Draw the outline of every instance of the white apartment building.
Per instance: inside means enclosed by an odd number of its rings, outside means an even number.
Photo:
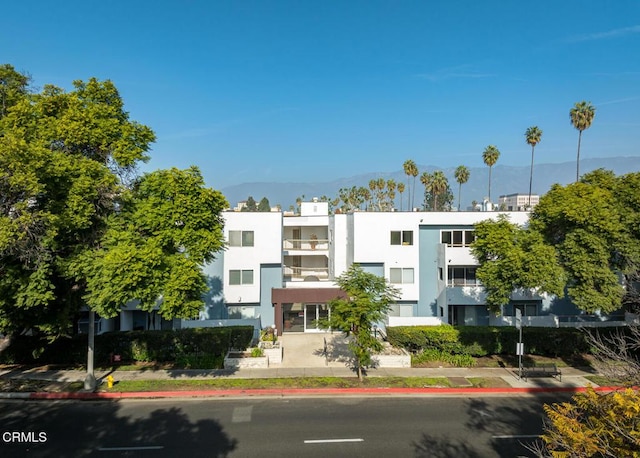
[[[511,303],[505,306],[501,318],[490,315],[484,303],[484,292],[475,275],[477,263],[469,251],[475,223],[505,213],[513,223],[525,224],[529,216],[526,212],[361,212],[329,215],[327,202],[302,202],[300,216],[285,216],[280,212],[224,212],[225,234],[228,246],[205,271],[211,290],[205,299],[206,305],[200,317],[201,321],[236,319],[254,320],[260,328],[275,325],[279,334],[290,332],[321,332],[315,325],[316,320],[329,314],[328,301],[344,294],[333,281],[355,262],[367,271],[385,277],[400,290],[401,296],[390,312],[386,325],[434,324],[445,323],[468,325],[509,324],[516,307],[532,320],[552,313],[566,314],[575,313],[574,306],[559,300],[535,296],[523,296],[514,291]],[[197,323],[183,321],[183,326],[193,326]]]
[[[507,211],[525,211],[529,209],[529,207],[534,208],[539,202],[540,197],[536,194],[531,194],[531,202],[529,203],[529,194],[515,194],[503,195],[499,196],[499,203],[498,201],[499,208],[503,209]]]

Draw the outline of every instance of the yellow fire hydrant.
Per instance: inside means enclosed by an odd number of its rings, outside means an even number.
[[[106,378],[107,382],[107,388],[111,389],[112,387],[113,389],[114,382],[114,378],[112,375],[108,375]]]

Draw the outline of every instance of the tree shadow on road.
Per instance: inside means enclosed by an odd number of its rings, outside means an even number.
[[[434,437],[423,433],[421,440],[413,443],[416,458],[486,458],[483,454],[477,451],[470,445],[458,439],[453,439],[447,436],[442,436]]]
[[[115,456],[155,456],[226,457],[237,448],[238,440],[229,437],[217,421],[210,419],[190,420],[187,414],[178,407],[160,408],[151,411],[148,416],[139,418],[122,413],[121,403],[115,402],[58,402],[50,404],[38,401],[17,403],[10,412],[5,411],[0,417],[4,431],[34,432],[37,438],[41,432],[47,436],[45,441],[12,442],[0,441],[0,456],[72,456],[77,457],[100,456],[110,452]]]

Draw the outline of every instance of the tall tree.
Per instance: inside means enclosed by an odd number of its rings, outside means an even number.
[[[485,149],[483,153],[483,160],[486,165],[489,166],[489,175],[488,198],[491,203],[491,178],[492,168],[498,160],[500,153],[497,147],[493,145],[488,145]]]
[[[433,204],[433,211],[438,211],[438,197],[446,192],[449,188],[448,180],[444,174],[441,170],[438,170],[433,173],[430,186],[434,201]]]
[[[4,117],[9,109],[25,96],[26,96],[29,91],[30,76],[17,72],[11,64],[2,64],[0,67],[0,118]]]
[[[398,183],[397,185],[397,189],[400,194],[400,211],[404,210],[403,209],[403,194],[405,190],[405,184],[403,183]]]
[[[580,150],[582,132],[590,127],[595,116],[595,108],[590,102],[582,101],[580,102],[576,102],[570,112],[571,123],[579,132],[577,155],[576,182],[579,181],[580,176],[579,172]]]
[[[382,344],[372,333],[373,325],[381,321],[389,311],[391,306],[399,298],[399,291],[388,284],[386,279],[364,271],[360,266],[354,264],[335,281],[345,293],[345,297],[333,299],[329,302],[330,312],[329,319],[319,321],[320,328],[342,331],[346,337],[351,337],[348,348],[353,352],[358,379],[362,381],[363,367],[371,365],[373,353],[382,349]]]
[[[579,182],[566,186],[554,185],[532,212],[527,229],[518,229],[502,224],[476,224],[476,239],[471,250],[481,265],[477,275],[490,293],[487,300],[496,306],[504,302],[506,295],[518,285],[530,288],[538,287],[543,291],[552,292],[543,281],[553,286],[552,280],[535,272],[553,273],[554,281],[563,281],[562,291],[552,293],[561,296],[566,295],[580,309],[590,313],[609,313],[620,309],[623,305],[631,309],[637,302],[637,280],[640,276],[640,196],[637,191],[640,186],[640,172],[616,177],[612,172],[598,170],[584,175]],[[519,247],[525,240],[529,245],[524,252]],[[535,256],[526,264],[522,263],[531,255]]]
[[[257,210],[259,212],[269,212],[271,211],[271,207],[269,201],[266,197],[263,197],[260,201],[258,205]]]
[[[413,211],[414,206],[415,190],[415,179],[418,175],[419,171],[417,166],[414,161],[409,159],[404,162],[403,167],[404,171],[407,176],[407,183],[409,187],[409,177],[413,177],[413,187],[409,189],[409,194],[408,199],[409,197],[410,206],[409,211]]]
[[[79,310],[85,285],[83,279],[76,280],[69,267],[78,257],[99,245],[109,218],[114,213],[125,184],[122,180],[141,162],[148,158],[146,153],[155,136],[149,128],[130,120],[115,86],[110,81],[102,82],[92,79],[87,82],[75,81],[71,93],[47,84],[38,95],[12,84],[3,88],[5,100],[5,114],[0,120],[0,281],[0,333],[13,333],[26,328],[54,335],[68,332],[74,316]]]
[[[246,205],[242,208],[241,212],[257,212],[258,210],[257,204],[255,200],[252,196],[249,196],[246,202]]]
[[[386,194],[385,211],[392,211],[394,208],[395,192],[397,187],[396,180],[390,179],[386,181]]]
[[[494,312],[500,312],[501,306],[509,303],[512,292],[521,288],[529,291],[544,292],[561,296],[563,292],[564,280],[564,273],[558,262],[554,248],[545,244],[542,237],[538,232],[521,228],[509,222],[506,216],[500,215],[497,220],[486,220],[475,225],[475,240],[470,250],[480,265],[476,274],[487,294],[486,301],[488,308]]]
[[[456,180],[459,185],[458,206],[458,211],[460,211],[461,205],[461,185],[467,183],[470,177],[470,171],[465,165],[461,165],[456,168],[454,175]]]
[[[428,196],[431,192],[431,187],[432,175],[425,171],[420,176],[420,181],[424,188],[424,197],[425,195],[423,207],[426,212],[429,208],[428,201]]]
[[[139,301],[138,309],[152,311],[157,305],[159,314],[165,318],[191,318],[198,315],[204,304],[202,297],[208,288],[202,270],[204,264],[213,261],[215,253],[223,247],[223,221],[221,213],[227,206],[226,198],[219,192],[205,187],[203,177],[196,166],[186,170],[173,169],[156,171],[138,178],[132,189],[123,194],[119,212],[110,219],[107,230],[99,247],[85,254],[72,267],[79,279],[86,278],[85,302],[103,317],[115,317],[123,305],[135,300]]]
[[[527,129],[525,133],[526,142],[532,146],[531,155],[530,179],[528,205],[531,209],[532,180],[533,173],[534,155],[534,151],[535,147],[541,140],[542,134],[542,130],[536,126],[532,126]]]
[[[547,243],[555,248],[568,279],[567,292],[573,303],[581,309],[593,313],[597,311],[612,312],[622,307],[625,291],[619,280],[620,273],[629,279],[640,270],[640,231],[637,224],[640,219],[640,198],[634,188],[640,184],[640,174],[635,173],[617,177],[611,172],[597,170],[584,175],[579,182],[565,186],[555,185],[542,198],[534,210],[529,227],[541,233]],[[631,196],[622,195],[631,190]]]

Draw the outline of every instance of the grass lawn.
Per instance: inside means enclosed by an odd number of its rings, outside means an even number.
[[[373,377],[365,378],[361,384],[356,377],[309,377],[305,378],[275,378],[253,379],[231,379],[171,380],[128,380],[117,382],[111,390],[102,387],[102,391],[113,392],[184,390],[249,389],[293,389],[316,388],[355,388],[364,387],[373,388],[377,387],[382,388],[389,387],[400,388],[445,387],[451,386],[448,379],[444,377]]]
[[[447,377],[367,377],[360,383],[356,377],[308,377],[306,378],[274,378],[252,379],[235,379],[231,378],[223,379],[177,380],[127,380],[116,383],[112,389],[106,389],[106,385],[102,385],[101,390],[105,392],[168,391],[190,390],[259,389],[294,389],[317,388],[421,388],[436,387],[455,387]],[[473,387],[509,387],[508,383],[499,378],[468,378]]]

